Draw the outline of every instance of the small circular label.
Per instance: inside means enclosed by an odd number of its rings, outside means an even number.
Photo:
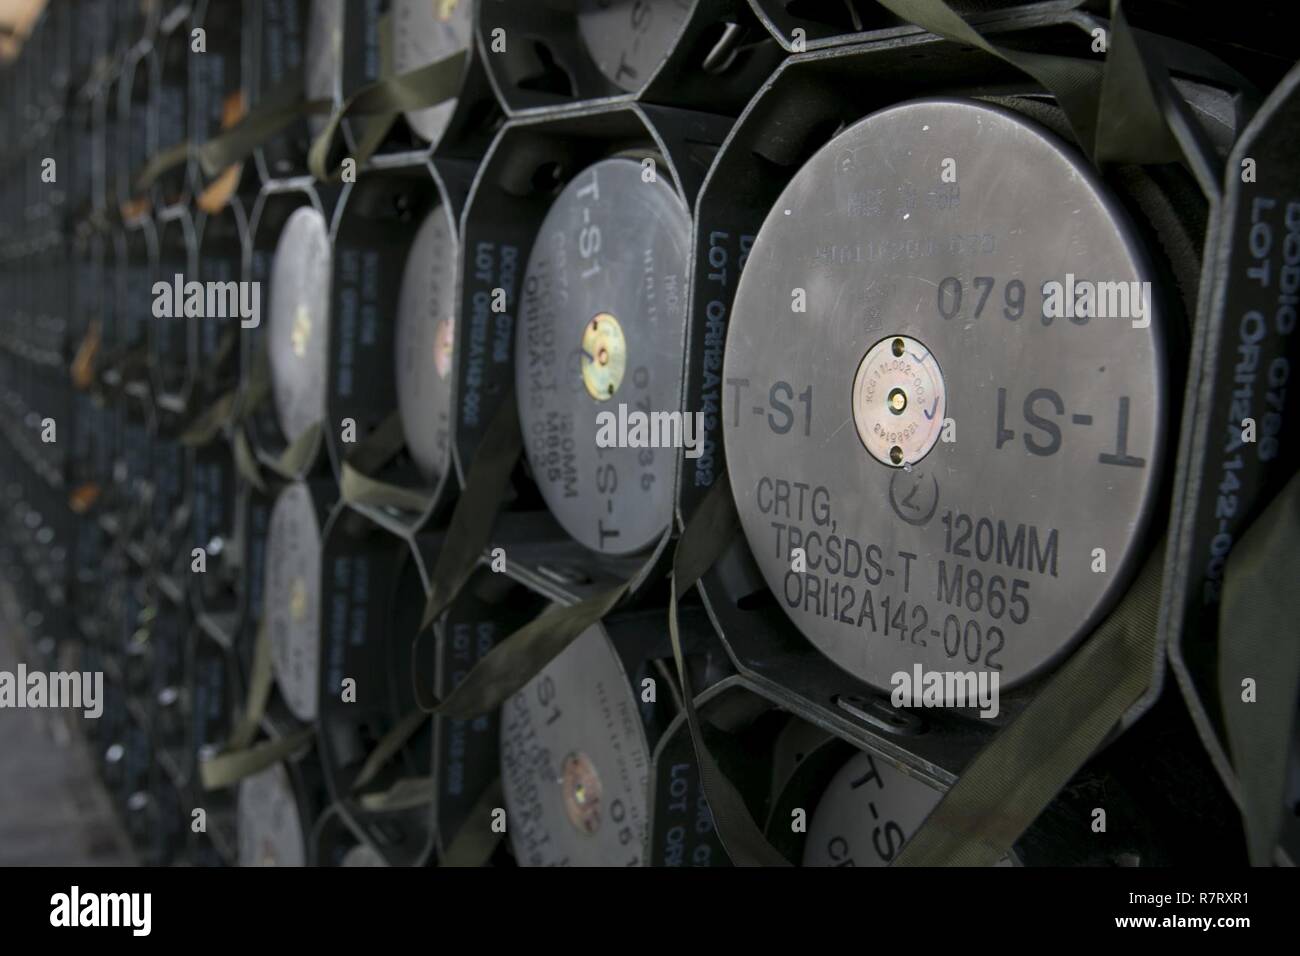
[[[606,401],[614,396],[622,382],[626,366],[626,344],[622,328],[614,315],[601,312],[585,325],[582,338],[581,355],[581,372],[584,384],[589,394],[597,401]]]
[[[297,307],[291,333],[291,343],[293,351],[296,357],[301,358],[305,356],[311,333],[312,324],[308,305],[300,303]]]
[[[867,351],[859,366],[854,380],[852,400],[853,418],[862,443],[874,458],[884,464],[899,468],[917,463],[929,453],[940,437],[945,410],[945,391],[942,373],[935,358],[923,344],[911,336],[897,335],[880,340]]]
[[[451,318],[444,318],[438,324],[435,332],[434,355],[434,361],[435,369],[440,380],[445,380],[450,373],[454,354],[454,326]]]
[[[601,800],[602,790],[599,777],[590,759],[584,753],[571,753],[565,758],[562,769],[564,803],[567,816],[572,824],[579,832],[589,835],[594,834],[601,825]]]

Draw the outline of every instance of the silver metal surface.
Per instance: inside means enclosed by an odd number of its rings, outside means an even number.
[[[802,866],[887,866],[940,800],[940,792],[866,752],[857,752],[837,772],[810,813]],[[1010,858],[1001,860],[999,866],[1014,865]]]
[[[660,169],[652,182],[637,159],[610,158],[591,165],[567,185],[548,212],[532,248],[525,275],[516,336],[516,391],[528,459],[547,505],[565,530],[585,547],[607,554],[630,554],[654,544],[671,518],[673,469],[678,449],[661,447],[597,447],[599,414],[680,413],[681,358],[685,316],[685,287],[690,225],[689,212]],[[600,401],[588,390],[595,356],[583,353],[589,325],[611,315],[619,328],[618,354],[609,356],[625,370],[609,383],[614,391]]]
[[[310,492],[304,483],[292,483],[283,488],[273,507],[268,532],[264,614],[272,645],[272,664],[277,685],[293,715],[305,722],[314,721],[318,708],[319,612],[321,550],[319,525]]]
[[[379,852],[367,843],[358,843],[346,852],[341,861],[341,865],[347,867],[384,867],[388,865]]]
[[[456,250],[451,221],[445,207],[439,206],[428,213],[412,241],[403,276],[396,320],[395,356],[398,409],[409,452],[425,477],[433,484],[446,470],[450,436],[451,383],[454,337],[454,306]]]
[[[341,85],[344,15],[344,0],[312,0],[307,24],[304,53],[305,63],[305,93],[308,100],[335,100],[341,93]],[[328,113],[308,114],[307,120],[311,135],[314,140],[323,130],[328,121]]]
[[[327,226],[324,216],[312,206],[301,206],[290,215],[278,240],[271,268],[268,345],[273,397],[280,427],[290,444],[306,430],[324,417],[327,380],[327,360],[331,258]]]
[[[240,866],[260,866],[301,867],[306,865],[305,839],[298,807],[288,773],[282,764],[277,764],[241,781],[237,797],[236,822],[238,841],[238,862]]]
[[[509,832],[517,861],[522,865],[624,866],[645,864],[648,829],[649,747],[629,680],[602,627],[592,626],[501,708],[501,763]]]
[[[821,149],[789,183],[755,239],[739,284],[724,357],[724,431],[731,484],[754,557],[784,610],[814,645],[845,670],[887,692],[897,671],[997,671],[1002,690],[1023,681],[1059,658],[1109,610],[1131,576],[1156,494],[1167,410],[1159,314],[1143,329],[1127,318],[1054,319],[1044,315],[1044,284],[1075,279],[1124,283],[1151,279],[1131,227],[1083,159],[1036,125],[1007,111],[968,101],[926,99],[883,110],[855,124]],[[854,406],[856,376],[872,347],[901,335],[925,347],[902,355],[923,386],[922,413],[953,420],[919,463],[881,461],[866,449],[858,430],[873,418]],[[914,413],[922,388],[907,399]],[[794,570],[799,548],[807,569]]]
[[[419,68],[468,47],[472,40],[471,0],[394,0],[391,12],[393,66],[395,73],[400,74]],[[405,116],[412,129],[425,140],[435,143],[440,139],[456,107],[456,98],[422,110],[406,112]]]
[[[693,0],[578,0],[577,9],[579,34],[589,54],[603,75],[625,92],[638,92],[676,43],[694,4]]]

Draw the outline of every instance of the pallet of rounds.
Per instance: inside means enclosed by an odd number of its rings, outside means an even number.
[[[315,725],[319,717],[320,693],[318,677],[321,657],[322,537],[337,496],[335,486],[328,478],[320,478],[307,482],[288,482],[278,490],[271,512],[265,547],[265,586],[263,594],[261,622],[265,640],[270,641],[273,679],[288,712],[302,725]]]
[[[510,576],[480,566],[428,635],[421,638],[432,645],[433,660],[427,670],[415,670],[413,677],[418,684],[445,698],[502,639],[537,616],[546,607],[546,600]],[[500,735],[499,712],[495,709],[472,719],[434,716],[434,795],[433,812],[437,860],[445,859],[459,834],[482,823],[473,816],[501,772],[499,751]],[[432,569],[444,537],[436,532],[425,532],[414,540],[423,568]],[[499,845],[487,858],[492,865],[506,865],[511,857]]]
[[[1179,292],[1197,287],[1195,190],[1181,170],[1149,167],[1101,178],[1071,142],[1065,117],[1042,91],[984,55],[955,57],[947,40],[919,35],[859,48],[837,48],[790,59],[755,99],[717,158],[698,205],[685,407],[706,410],[704,454],[683,461],[680,510],[689,516],[712,483],[727,474],[745,534],[704,579],[701,588],[741,672],[806,713],[818,712],[864,748],[893,736],[888,699],[898,672],[959,670],[998,676],[1002,723],[1023,707],[1035,687],[1114,607],[1158,540],[1168,488],[1167,435],[1179,412],[1170,390],[1185,338],[1188,304]],[[1147,284],[1152,294],[1141,321],[1054,318],[1044,301],[1051,282],[1070,282],[1084,267],[1098,281]],[[1078,42],[1093,21],[1073,15],[1000,28],[1043,50]],[[974,720],[969,730],[950,727],[955,750],[917,740],[918,760],[942,765],[989,738],[990,720]],[[1221,124],[1209,130],[1220,141],[1231,138],[1231,103],[1210,85],[1188,81],[1178,90]],[[1042,217],[1034,189],[1056,196],[1075,192],[1070,228]],[[847,84],[859,95],[820,97],[828,86]],[[989,197],[1000,197],[1000,226],[988,217]],[[961,718],[951,707],[930,713],[938,723]],[[1093,573],[1098,548],[1104,550],[1107,573]],[[875,77],[894,76],[887,99]],[[1002,175],[1013,154],[1023,174]],[[909,91],[906,75],[930,77]],[[957,181],[942,178],[951,158]]]
[[[311,472],[322,459],[329,379],[330,295],[333,261],[330,226],[339,190],[299,183],[262,189],[250,220],[250,281],[259,284],[266,311],[258,326],[247,328],[241,336],[246,427],[253,451],[262,465],[286,478],[300,478]],[[296,447],[290,461],[280,460],[291,447]]]
[[[491,80],[509,116],[596,101],[642,101],[719,114],[736,115],[784,54],[741,0],[577,0],[541,6],[522,0],[478,4],[477,41]]]
[[[322,104],[317,112],[306,112],[275,132],[255,149],[255,164],[264,183],[307,174],[307,155],[312,142],[325,126],[330,108],[337,104],[341,86],[342,52],[345,40],[343,33],[344,0],[254,0],[250,51],[252,62],[249,83],[249,113],[268,103],[284,102],[291,99]]]
[[[503,401],[516,402],[525,461],[513,480],[512,520],[499,522],[495,543],[504,546],[512,566],[531,569],[536,584],[562,600],[586,588],[629,578],[667,546],[678,450],[650,444],[643,421],[638,443],[618,431],[630,418],[665,419],[684,426],[679,397],[692,205],[702,161],[725,130],[726,120],[694,114],[653,115],[637,106],[609,106],[508,123],[489,150],[468,199],[464,220],[456,362],[455,456],[463,481],[476,449]]]
[[[376,133],[373,124],[382,123],[388,127],[374,150],[377,155],[435,151],[436,155],[478,160],[502,116],[473,40],[472,0],[426,3],[415,0],[383,0],[372,4],[341,4],[342,34],[346,39],[341,52],[337,103],[341,104],[365,87],[420,69],[462,52],[466,57],[456,88],[458,94],[436,105],[403,112],[396,120],[365,116],[344,118],[336,151],[355,156]]]
[[[433,641],[416,642],[424,600],[424,573],[409,542],[340,502],[324,526],[319,562],[320,574],[317,681],[317,712],[320,760],[335,806],[349,827],[393,866],[421,865],[432,851],[432,817],[430,810],[433,763],[432,726],[427,719],[373,775],[365,770],[377,745],[416,710],[412,673],[428,673],[433,666]]]
[[[330,457],[345,499],[398,531],[421,524],[444,508],[456,490],[450,443],[452,404],[456,274],[460,251],[457,226],[463,183],[449,182],[425,159],[364,173],[342,190],[333,224],[325,422]]]
[[[311,863],[312,834],[317,821],[328,806],[327,792],[313,744],[309,743],[288,758],[242,780],[236,786],[235,795],[236,865],[243,867],[258,866],[303,867]],[[263,722],[273,740],[293,727],[293,720],[285,715],[274,713]]]
[[[507,835],[520,866],[648,866],[658,854],[652,834],[651,784],[656,772],[654,753],[681,708],[663,611],[618,612],[588,629],[502,705],[500,717],[501,778],[505,801]],[[713,631],[703,613],[686,612],[681,619],[682,646],[698,678],[726,662],[708,660]]]

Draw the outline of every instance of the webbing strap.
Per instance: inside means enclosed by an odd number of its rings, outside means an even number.
[[[718,476],[684,529],[674,555],[668,621],[673,654],[682,690],[682,696],[687,722],[700,770],[700,779],[718,836],[732,862],[740,866],[790,866],[789,862],[768,842],[747,808],[738,790],[722,771],[705,742],[681,645],[678,618],[678,601],[718,559],[735,538],[741,526],[726,473]]]
[[[409,777],[398,780],[386,790],[378,792],[361,794],[358,798],[358,803],[361,808],[369,812],[399,812],[430,804],[436,795],[436,787],[432,777]]]
[[[1219,688],[1223,717],[1234,768],[1240,784],[1242,812],[1251,864],[1270,865],[1281,832],[1288,762],[1300,684],[1300,537],[1300,475],[1299,471],[1256,519],[1231,551],[1224,572],[1219,629]],[[1245,679],[1255,682],[1251,700],[1243,700]]]
[[[328,100],[305,100],[303,72],[299,69],[292,71],[247,114],[229,129],[199,146],[195,153],[204,175],[210,178],[215,177],[227,167],[245,159],[258,147],[284,129],[300,116],[328,111],[333,103]]]
[[[374,117],[367,125],[355,159],[360,166],[379,145],[392,122],[403,112],[431,107],[458,95],[469,50],[460,50],[414,70],[372,83],[348,98],[342,106],[331,115],[327,124],[310,148],[308,162],[312,175],[323,182],[338,178],[339,170],[329,170],[327,166],[341,122],[349,116],[360,115]]]
[[[1028,74],[1055,97],[1084,151],[1097,162],[1160,163],[1183,159],[1183,153],[1165,123],[1165,99],[1154,85],[1142,54],[1122,12],[1120,0],[1112,0],[1112,19],[1106,61],[1018,50],[993,43],[966,22],[945,0],[878,0],[889,11],[941,37],[973,46]]]
[[[493,526],[508,489],[510,476],[522,451],[522,439],[514,390],[510,387],[502,397],[476,450],[466,476],[465,486],[457,501],[431,577],[430,593],[420,627],[421,634],[444,612],[473,573],[480,557],[489,542]]]
[[[895,865],[996,864],[1147,688],[1152,678],[1163,544],[1148,561],[1121,604],[1020,715],[973,762],[894,861]],[[1169,91],[1167,70],[1142,51],[1125,18],[1119,0],[1113,0],[1106,62],[1024,52],[996,46],[968,25],[942,0],[879,0],[888,9],[935,33],[979,48],[1028,73],[1055,96],[1083,148],[1095,162],[1162,163],[1181,159],[1199,171],[1197,157],[1185,153],[1178,129],[1194,138]]]
[[[902,866],[995,866],[1061,789],[1103,742],[1127,710],[1144,694],[1152,678],[1165,548],[1163,540],[1152,552],[1122,601],[1070,659],[1052,676],[1024,710],[977,755],[891,864]]]
[[[423,709],[444,717],[468,719],[490,711],[500,706],[527,683],[586,630],[598,622],[620,602],[634,582],[656,563],[658,556],[652,554],[645,565],[629,579],[571,606],[552,606],[493,646],[441,702],[424,696],[417,681],[418,702]]]
[[[233,430],[231,442],[234,464],[239,474],[259,491],[264,494],[268,492],[268,485],[258,465],[244,428],[240,427]]]
[[[306,428],[268,465],[283,477],[291,480],[297,478],[315,458],[322,429],[322,422],[314,422]]]
[[[238,407],[239,390],[235,388],[218,397],[205,411],[198,416],[180,436],[180,443],[190,447],[199,447],[209,444],[219,436],[225,425],[233,419]]]
[[[439,861],[439,865],[445,867],[479,867],[485,865],[501,840],[502,834],[493,830],[493,812],[503,804],[503,790],[501,778],[497,776],[485,789],[468,814]]]
[[[190,144],[187,139],[154,155],[148,162],[136,179],[135,186],[137,191],[144,192],[164,173],[182,164],[189,158],[191,150]]]
[[[367,505],[382,508],[392,508],[416,514],[422,514],[432,502],[432,496],[429,492],[377,480],[362,473],[349,462],[344,462],[341,469],[340,495],[343,500],[351,504]]]
[[[387,416],[348,457],[341,466],[340,495],[348,503],[395,508],[421,514],[433,502],[431,492],[396,485],[378,480],[367,474],[381,468],[405,446],[405,437],[399,412],[394,411]]]
[[[269,633],[264,622],[257,631],[244,711],[221,752],[200,762],[200,779],[204,790],[221,789],[283,760],[309,741],[315,732],[309,728],[252,746],[268,704],[273,683],[272,648]]]
[[[417,709],[408,713],[389,729],[371,751],[352,784],[352,791],[357,792],[369,784],[392,757],[396,755],[423,725],[429,717],[425,712]]]
[[[265,741],[248,749],[223,753],[203,762],[200,766],[200,777],[204,790],[209,791],[227,787],[283,761],[311,742],[315,733],[314,728],[306,727],[284,736]]]
[[[230,735],[226,749],[234,750],[246,748],[256,736],[269,699],[273,683],[272,644],[267,626],[264,622],[258,629],[255,640],[253,658],[243,714]]]

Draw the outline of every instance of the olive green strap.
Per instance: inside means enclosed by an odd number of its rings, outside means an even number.
[[[268,740],[244,750],[225,752],[202,762],[200,766],[200,778],[204,790],[210,791],[227,787],[283,761],[311,742],[315,734],[313,728],[305,727],[284,736]]]
[[[281,131],[302,115],[326,112],[333,104],[328,100],[306,101],[304,91],[304,78],[301,70],[293,70],[248,113],[237,123],[219,135],[207,141],[196,149],[195,153],[205,176],[213,178],[227,167],[243,160],[257,148]]]
[[[412,777],[399,779],[385,791],[361,794],[358,798],[358,803],[362,810],[378,813],[385,812],[398,812],[412,809],[430,804],[436,795],[436,787],[431,777]]]
[[[497,776],[486,788],[469,812],[439,860],[439,865],[443,867],[480,867],[487,863],[501,840],[502,834],[493,830],[493,813],[504,803],[501,777]]]
[[[137,178],[135,184],[136,191],[145,192],[163,173],[184,163],[190,155],[190,145],[188,141],[183,141],[154,155],[148,162]]]
[[[1219,693],[1229,748],[1240,787],[1243,819],[1251,864],[1270,865],[1281,833],[1290,745],[1300,687],[1300,481],[1299,471],[1245,532],[1230,553],[1224,572],[1219,631]],[[1254,683],[1250,694],[1242,683],[1248,679]]]
[[[1053,675],[1023,711],[977,755],[891,864],[902,866],[995,866],[1048,804],[1106,739],[1122,716],[1142,697],[1152,679],[1165,548],[1163,540],[1153,551],[1121,602],[1072,657]]]
[[[357,792],[370,783],[384,766],[389,762],[426,722],[428,714],[416,708],[404,716],[380,739],[367,758],[352,784],[352,791]]]
[[[378,146],[392,121],[402,112],[431,107],[458,95],[468,55],[468,50],[461,50],[417,69],[370,84],[352,96],[332,114],[326,126],[311,146],[309,154],[309,168],[313,176],[322,181],[337,179],[339,171],[326,169],[341,120],[354,115],[362,115],[380,118],[378,122],[369,123],[355,158],[360,166]]]
[[[878,0],[889,11],[937,35],[975,47],[1006,62],[1032,77],[1055,97],[1084,151],[1097,162],[1161,163],[1183,159],[1183,155],[1165,122],[1163,109],[1168,108],[1146,67],[1118,0],[1112,0],[1112,19],[1106,61],[1019,50],[991,42],[957,14],[945,0]]]
[[[673,653],[682,690],[682,696],[687,722],[700,770],[700,779],[718,837],[732,862],[740,866],[790,866],[789,862],[768,842],[746,806],[738,790],[721,770],[705,741],[681,644],[678,619],[678,601],[719,558],[739,533],[739,521],[726,473],[717,477],[685,527],[674,554],[668,621]]]
[[[258,490],[264,494],[268,492],[268,486],[249,443],[245,429],[237,426],[233,431],[231,440],[233,457],[236,468],[240,475]]]
[[[226,425],[234,419],[239,405],[239,389],[233,389],[218,397],[203,413],[198,416],[180,436],[180,443],[190,447],[200,447],[209,444],[219,436]]]
[[[514,392],[512,387],[503,395],[475,452],[431,576],[430,591],[420,629],[422,634],[447,608],[473,573],[484,550],[488,545],[495,520],[508,491],[510,476],[522,451],[522,438]]]
[[[273,682],[272,643],[265,622],[259,628],[256,637],[244,712],[221,752],[201,762],[199,769],[202,786],[207,791],[223,788],[283,760],[304,745],[315,733],[309,727],[288,735],[251,746],[258,732],[269,701]]]
[[[656,563],[658,556],[652,555],[641,569],[626,581],[571,606],[552,606],[491,648],[441,702],[425,698],[417,684],[417,701],[422,708],[444,717],[468,719],[488,712],[500,706],[527,683],[586,630],[598,622],[622,600],[632,584]]]
[[[229,738],[226,749],[235,750],[246,748],[256,736],[269,699],[273,683],[272,644],[267,626],[264,621],[259,627],[256,635],[244,712]]]
[[[362,441],[341,466],[340,495],[348,503],[394,508],[419,514],[425,512],[434,498],[430,492],[396,485],[375,479],[368,474],[381,468],[399,452],[406,442],[399,413],[394,411]]]
[[[306,471],[318,453],[322,426],[322,422],[314,422],[308,426],[276,457],[268,463],[268,467],[285,479],[296,480]]]
[[[348,462],[344,462],[341,469],[340,497],[349,504],[395,509],[421,515],[432,503],[432,496],[429,492],[377,480],[361,473]]]

